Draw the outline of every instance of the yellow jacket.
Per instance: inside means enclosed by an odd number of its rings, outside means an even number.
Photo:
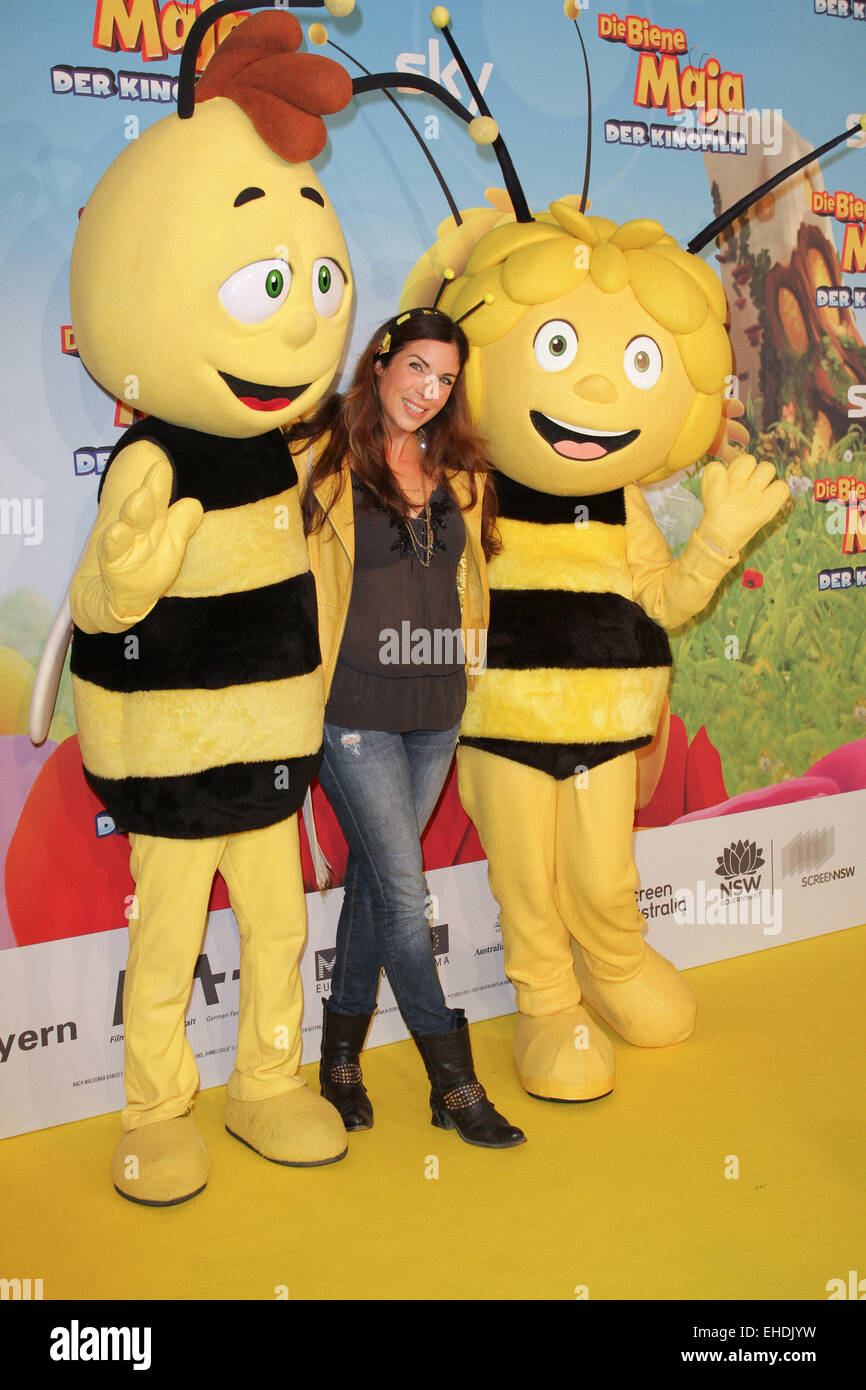
[[[315,489],[315,495],[327,515],[322,527],[307,537],[311,566],[316,582],[320,639],[325,695],[327,701],[347,618],[352,588],[354,560],[354,508],[347,463],[339,476],[343,481],[343,489],[337,501],[329,506],[339,480],[330,477]],[[475,506],[469,506],[469,487],[464,474],[455,471],[449,478],[459,503],[466,531],[466,545],[457,569],[457,585],[461,608],[464,650],[467,655],[467,685],[472,689],[483,666],[489,620],[489,594],[486,566],[481,540],[482,495],[480,490]],[[314,454],[311,449],[307,455],[296,455],[302,493],[306,485],[306,475]]]

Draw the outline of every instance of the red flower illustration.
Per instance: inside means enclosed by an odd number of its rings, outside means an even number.
[[[754,589],[761,587],[764,581],[763,575],[760,571],[753,569],[746,569],[743,574],[742,579],[742,584],[745,588]]]

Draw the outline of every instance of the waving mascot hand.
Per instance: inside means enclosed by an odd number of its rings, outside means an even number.
[[[227,1130],[269,1160],[297,1166],[333,1162],[346,1153],[346,1135],[338,1113],[300,1080],[302,997],[298,963],[307,932],[296,815],[320,758],[323,702],[314,587],[302,531],[296,475],[279,428],[315,404],[334,378],[352,303],[347,252],[335,212],[308,163],[327,139],[322,114],[342,109],[351,98],[351,80],[338,63],[300,53],[301,26],[285,12],[247,18],[220,46],[184,108],[154,125],[118,157],[87,201],[74,246],[71,271],[72,320],[80,357],[99,384],[148,413],[121,438],[102,480],[97,521],[71,589],[75,707],[86,778],[130,839],[136,894],[124,995],[126,1108],[113,1170],[116,1189],[133,1201],[160,1206],[180,1202],[203,1190],[211,1164],[191,1111],[199,1077],[183,1024],[215,870],[225,878],[241,934],[239,1033],[225,1116]]]

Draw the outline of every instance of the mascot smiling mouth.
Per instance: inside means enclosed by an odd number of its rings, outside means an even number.
[[[568,458],[586,461],[599,459],[632,443],[641,432],[636,429],[621,433],[601,431],[576,430],[565,422],[532,409],[529,417],[537,432],[559,454]]]
[[[219,371],[220,376],[239,400],[251,409],[263,411],[278,411],[284,409],[309,388],[310,383],[297,386],[269,386],[237,378],[225,372]]]

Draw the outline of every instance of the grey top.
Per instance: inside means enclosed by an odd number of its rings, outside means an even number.
[[[430,497],[431,552],[429,567],[418,556],[426,556],[428,529],[424,515],[407,522],[379,507],[363,484],[352,474],[355,532],[355,561],[350,606],[325,715],[327,722],[342,727],[400,732],[449,729],[460,722],[466,698],[465,665],[456,572],[467,539],[458,505],[440,485]]]

